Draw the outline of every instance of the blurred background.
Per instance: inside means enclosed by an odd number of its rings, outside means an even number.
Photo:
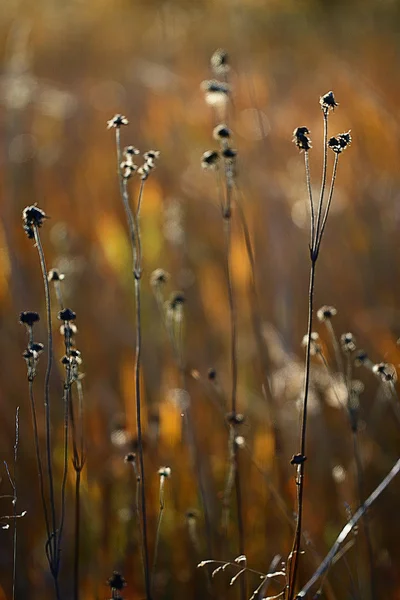
[[[322,167],[322,119],[319,96],[333,89],[339,106],[330,117],[330,136],[351,129],[354,142],[341,158],[332,208],[317,268],[316,306],[333,305],[339,311],[333,322],[337,335],[350,331],[374,362],[398,363],[400,255],[399,119],[400,3],[396,0],[287,0],[107,1],[9,0],[0,4],[0,327],[2,348],[0,394],[0,457],[12,467],[16,407],[20,406],[20,434],[17,465],[18,511],[28,511],[18,522],[17,598],[55,597],[44,551],[45,531],[37,475],[24,353],[27,341],[25,328],[18,323],[20,311],[35,310],[43,317],[35,329],[36,340],[46,341],[43,283],[36,249],[22,229],[22,208],[37,203],[49,216],[41,231],[48,266],[64,272],[64,303],[77,313],[77,346],[82,353],[87,461],[82,477],[82,534],[80,560],[80,598],[107,598],[106,580],[116,568],[129,583],[122,595],[130,599],[144,597],[135,497],[135,476],[123,456],[136,447],[134,380],[135,317],[130,245],[116,171],[115,134],[105,127],[115,113],[127,115],[130,124],[121,130],[122,144],[161,151],[157,168],[146,183],[141,215],[143,251],[143,366],[142,381],[150,552],[153,556],[159,503],[159,466],[171,466],[171,476],[165,483],[165,505],[154,585],[156,598],[238,598],[238,589],[228,587],[233,571],[217,575],[210,590],[205,570],[195,569],[200,559],[232,560],[239,554],[234,493],[228,530],[221,526],[222,502],[229,469],[228,434],[224,415],[230,408],[230,336],[223,228],[214,175],[201,169],[201,153],[218,148],[211,135],[217,117],[204,98],[201,82],[212,77],[209,58],[218,47],[228,51],[232,91],[228,117],[238,154],[238,179],[255,258],[255,277],[259,307],[255,328],[267,349],[263,362],[253,327],[252,275],[241,225],[234,210],[232,241],[233,278],[238,318],[238,410],[247,417],[239,430],[245,445],[239,452],[246,556],[251,567],[265,573],[276,554],[286,558],[291,547],[296,488],[290,458],[298,449],[299,400],[302,392],[304,350],[300,343],[306,331],[309,260],[309,226],[303,156],[291,142],[294,127],[308,126],[313,143],[310,159],[313,189],[318,193]],[[299,573],[305,584],[359,502],[351,430],[337,391],[341,384],[326,326],[315,322],[332,374],[314,358],[310,409],[304,527],[308,542]],[[364,474],[364,499],[397,461],[400,436],[396,398],[369,370],[361,367],[352,374],[366,386],[360,397],[358,441]],[[398,502],[400,481],[395,480],[371,509],[369,518],[378,597],[400,599]],[[330,598],[370,598],[370,583],[364,530],[361,525],[344,558],[331,568],[324,594]],[[171,273],[164,297],[177,290],[183,291],[185,382],[174,358],[150,283],[150,274],[158,267]],[[55,365],[52,378],[53,459],[59,488],[62,465],[62,337],[58,332],[56,303],[54,298]],[[72,596],[74,471],[70,465],[67,484],[67,512],[60,579],[64,599]],[[0,599],[12,597],[12,528],[0,532]],[[42,393],[46,356],[42,356],[35,383],[41,440],[44,436]],[[12,515],[11,498],[1,498],[0,515]],[[0,494],[13,493],[3,467]],[[266,365],[273,397],[265,399]],[[250,593],[260,581],[248,577]],[[206,528],[201,486],[209,519]]]

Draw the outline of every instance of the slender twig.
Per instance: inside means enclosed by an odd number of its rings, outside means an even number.
[[[297,595],[296,598],[304,598],[316,581],[325,573],[339,549],[349,534],[360,519],[400,471],[400,458],[394,465],[388,474],[359,508],[353,516],[344,527],[337,538],[331,549],[326,556],[320,566],[307,583]]]
[[[135,293],[136,321],[135,364],[134,370],[135,374],[135,388],[137,431],[140,475],[140,505],[142,521],[142,538],[144,562],[144,575],[147,600],[151,600],[151,587],[149,565],[149,558],[147,532],[147,522],[145,488],[145,478],[141,414],[141,394],[140,383],[142,343],[141,320],[141,290],[140,286],[142,266],[141,261],[141,249],[140,228],[139,223],[140,213],[137,209],[136,215],[130,206],[126,180],[123,176],[121,169],[121,163],[122,155],[120,137],[120,127],[115,128],[118,167],[118,175],[121,197],[127,218],[132,250],[133,262],[133,270]],[[145,182],[142,178],[139,193],[137,207],[140,208]]]
[[[314,245],[311,247],[318,252],[319,248],[320,241],[319,237],[321,218],[322,220],[323,202],[325,193],[327,174],[328,140],[328,111],[326,108],[323,112],[324,126],[323,157],[322,180],[318,205],[316,218],[315,233]]]
[[[33,232],[36,246],[38,251],[42,273],[45,296],[48,338],[47,351],[47,365],[45,377],[44,397],[46,440],[46,451],[49,486],[50,506],[52,529],[50,537],[47,541],[47,547],[49,552],[50,562],[50,569],[53,577],[57,600],[60,596],[58,581],[58,563],[57,556],[59,548],[56,519],[56,513],[52,459],[51,426],[50,407],[50,381],[53,359],[53,339],[51,319],[51,302],[46,263],[43,249],[40,238],[38,226],[34,223]]]

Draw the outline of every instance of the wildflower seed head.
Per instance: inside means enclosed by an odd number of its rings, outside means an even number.
[[[120,114],[116,114],[114,117],[107,122],[107,129],[116,128],[120,128],[121,126],[125,126],[129,123],[128,119],[124,116]]]
[[[356,344],[355,339],[352,333],[348,332],[341,335],[340,342],[341,342],[342,350],[346,353],[350,353],[356,350]]]
[[[374,365],[372,369],[374,373],[380,377],[382,381],[389,383],[393,383],[397,381],[397,374],[396,369],[393,364],[382,362]]]
[[[310,354],[313,356],[317,354],[321,351],[321,347],[319,343],[319,336],[317,332],[312,332],[311,334],[310,347]],[[302,346],[307,348],[308,344],[309,337],[307,334],[303,336],[302,342]]]
[[[48,274],[48,281],[51,282],[61,281],[64,280],[65,276],[64,274],[60,273],[58,269],[54,268],[55,269],[51,269]]]
[[[169,478],[171,475],[171,468],[167,466],[164,466],[159,468],[158,473],[159,476],[165,478]]]
[[[35,205],[25,207],[22,214],[23,223],[23,227],[29,239],[34,239],[34,227],[40,228],[42,226],[44,219],[48,218],[44,211],[39,208]]]
[[[129,463],[134,463],[136,460],[136,455],[134,452],[130,452],[124,456],[124,462]]]
[[[320,97],[320,103],[321,107],[325,114],[328,114],[329,110],[334,110],[338,105],[338,104],[335,99],[334,95],[332,91],[330,91],[324,95]]]
[[[168,281],[170,277],[169,273],[168,273],[164,270],[160,268],[156,268],[152,273],[150,277],[150,283],[152,287],[156,287],[165,285]]]
[[[171,296],[169,301],[170,307],[173,311],[174,310],[182,306],[185,302],[185,298],[182,292],[174,292]]]
[[[121,591],[127,584],[123,576],[118,572],[114,570],[113,574],[107,581],[108,586],[113,590]]]
[[[228,73],[230,69],[228,53],[223,49],[217,49],[213,54],[210,61],[211,67],[215,74],[219,75]]]
[[[207,374],[208,379],[211,381],[215,381],[216,377],[217,377],[217,373],[215,369],[213,368],[209,368]]]
[[[229,147],[225,148],[224,148],[221,153],[224,158],[232,160],[236,158],[237,154],[237,150]]]
[[[207,80],[202,82],[201,87],[205,93],[205,99],[206,103],[210,106],[217,107],[225,107],[228,101],[230,92],[230,87],[227,83],[216,80]]]
[[[160,151],[150,150],[146,152],[145,152],[143,156],[143,158],[147,161],[153,161],[159,158],[160,154]]]
[[[354,365],[358,367],[363,365],[369,360],[368,355],[364,350],[358,350],[356,354],[354,360]]]
[[[219,124],[214,128],[213,133],[213,138],[219,141],[220,140],[225,140],[230,138],[231,136],[231,132],[229,128],[226,124]]]
[[[244,423],[245,418],[243,414],[234,412],[230,412],[226,414],[226,419],[229,424],[235,425],[239,425]]]
[[[34,324],[40,320],[40,317],[38,313],[33,311],[25,311],[20,313],[19,322],[29,327],[33,327]]]
[[[133,155],[138,155],[140,154],[140,150],[135,147],[131,145],[130,146],[126,146],[124,149],[124,152],[125,156],[130,157],[135,156]]]
[[[127,161],[123,161],[120,165],[122,176],[125,179],[129,179],[138,169],[137,165],[132,162],[132,161],[128,160]]]
[[[192,521],[192,522],[198,519],[199,517],[199,512],[194,509],[190,509],[186,511],[185,516],[188,521]]]
[[[58,319],[64,321],[68,322],[73,321],[76,319],[76,313],[70,309],[69,308],[65,308],[58,313]]]
[[[328,145],[332,150],[335,154],[339,154],[343,152],[352,142],[352,138],[349,129],[349,131],[345,133],[339,134],[335,137],[331,137],[328,142]]]
[[[215,151],[207,151],[203,153],[201,160],[201,165],[203,169],[215,170],[217,166],[220,158],[220,157],[219,153]]]
[[[303,126],[296,128],[293,132],[293,141],[300,151],[309,151],[312,147],[311,139],[309,137],[310,132],[308,128]]]
[[[307,457],[299,453],[300,454],[293,455],[291,460],[290,463],[290,464],[295,465],[300,465],[304,463],[307,459]]]
[[[43,344],[39,342],[34,342],[29,345],[29,349],[33,352],[37,354],[38,357],[43,351],[44,349],[44,344]]]
[[[332,317],[336,316],[337,312],[336,308],[332,306],[322,306],[317,312],[317,317],[320,322],[324,322],[331,319]]]

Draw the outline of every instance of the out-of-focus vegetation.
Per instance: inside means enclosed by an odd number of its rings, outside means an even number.
[[[313,0],[127,1],[74,2],[9,0],[0,5],[0,330],[1,334],[0,457],[12,465],[16,406],[20,407],[20,436],[17,468],[18,508],[28,512],[18,523],[17,598],[54,597],[44,550],[45,534],[37,477],[25,365],[22,356],[27,336],[17,317],[22,310],[37,310],[42,316],[35,335],[45,343],[44,294],[37,255],[22,229],[21,211],[35,201],[51,217],[41,231],[49,267],[58,267],[65,275],[63,291],[66,304],[77,312],[77,344],[83,355],[87,454],[82,491],[81,598],[106,598],[105,582],[114,568],[122,571],[128,583],[124,598],[143,598],[142,570],[134,507],[135,479],[123,456],[135,446],[136,426],[133,371],[135,326],[130,247],[116,173],[115,142],[105,123],[116,113],[126,114],[131,124],[122,130],[123,143],[162,151],[157,169],[146,184],[141,218],[143,249],[143,400],[150,550],[152,554],[158,513],[159,466],[170,465],[172,473],[165,486],[165,502],[155,583],[155,598],[202,598],[209,593],[205,572],[195,568],[200,559],[232,559],[238,555],[234,503],[227,537],[221,527],[221,504],[228,467],[228,435],[217,402],[230,409],[229,317],[222,226],[214,178],[200,169],[200,156],[215,145],[212,139],[213,118],[199,83],[210,76],[209,59],[216,47],[227,48],[232,66],[233,101],[229,115],[238,151],[239,180],[255,255],[256,280],[265,337],[270,351],[274,415],[284,443],[277,449],[263,392],[259,358],[251,324],[250,269],[241,227],[233,225],[233,277],[238,311],[239,409],[247,418],[240,431],[247,445],[240,454],[246,555],[250,566],[265,573],[276,553],[286,559],[294,535],[287,519],[295,509],[296,486],[290,460],[298,445],[299,400],[302,389],[304,352],[300,346],[307,325],[308,249],[308,216],[303,161],[290,141],[294,127],[308,125],[314,145],[310,158],[314,186],[319,187],[322,158],[322,120],[318,97],[332,88],[340,105],[330,119],[331,134],[351,129],[354,142],[341,163],[329,222],[318,265],[315,305],[332,304],[339,310],[334,325],[338,334],[350,330],[374,362],[399,363],[399,194],[399,2],[386,0],[329,2]],[[301,564],[300,581],[306,581],[325,554],[358,501],[351,434],[346,413],[341,409],[324,368],[316,359],[309,421],[304,529],[310,541]],[[366,385],[360,399],[360,444],[366,497],[388,472],[400,452],[400,432],[391,404],[374,375],[362,368],[352,374]],[[151,272],[160,266],[172,274],[167,289],[185,292],[185,339],[188,391],[199,462],[195,467],[178,397],[182,378],[175,364],[149,281]],[[370,522],[378,597],[400,598],[400,521],[397,514],[400,484],[396,479],[371,509]],[[330,598],[368,598],[368,565],[362,524],[353,548],[330,570]],[[55,464],[62,468],[62,370],[57,361],[52,380]],[[12,566],[12,528],[0,532],[0,598],[11,598]],[[74,521],[68,512],[62,554],[61,583],[65,598],[70,597]],[[209,557],[198,485],[199,475],[204,479],[211,518],[211,552]],[[212,585],[216,597],[235,597],[238,593],[221,574]],[[332,369],[336,361],[323,325],[318,325]],[[73,471],[70,467],[67,491],[68,505],[73,505]],[[55,358],[63,356],[63,341],[55,329]],[[0,515],[10,515],[10,499],[0,499]],[[40,395],[46,362],[41,358],[37,386]],[[8,478],[3,470],[1,494],[10,494]],[[271,481],[286,506],[286,514],[271,491]],[[207,369],[216,369],[216,383],[208,382]]]

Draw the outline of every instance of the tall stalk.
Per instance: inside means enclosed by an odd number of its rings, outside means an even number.
[[[313,200],[308,155],[311,145],[308,127],[299,127],[294,132],[294,141],[300,151],[304,151],[305,157],[306,184],[310,209],[310,268],[308,298],[308,315],[307,340],[303,396],[303,404],[301,421],[299,451],[291,460],[296,469],[297,501],[297,516],[295,533],[291,551],[288,562],[288,580],[286,592],[286,600],[293,600],[294,596],[298,571],[301,541],[304,499],[304,481],[306,454],[308,403],[310,383],[311,351],[316,267],[323,235],[330,209],[336,178],[339,156],[351,142],[351,137],[349,132],[328,139],[328,120],[329,114],[337,105],[333,92],[329,92],[320,98],[320,103],[323,113],[323,157],[322,178],[318,204],[316,212]],[[335,159],[331,181],[327,199],[324,204],[327,178],[328,147],[335,153]]]

